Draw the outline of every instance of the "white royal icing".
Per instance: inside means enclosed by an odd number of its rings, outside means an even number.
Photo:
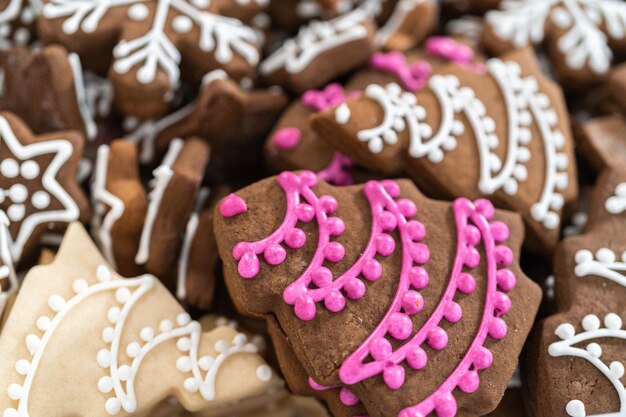
[[[108,346],[100,350],[94,359],[100,367],[107,370],[108,374],[98,379],[97,388],[101,393],[111,395],[105,402],[104,407],[109,415],[117,415],[122,409],[127,413],[135,413],[139,404],[134,390],[135,380],[147,355],[160,345],[170,340],[176,340],[176,346],[181,353],[176,362],[176,369],[183,374],[191,374],[184,380],[183,389],[189,393],[199,393],[205,401],[214,401],[216,380],[220,368],[227,358],[239,353],[254,353],[258,350],[254,344],[248,342],[245,335],[237,334],[231,343],[224,340],[217,341],[214,349],[218,352],[215,357],[208,355],[199,357],[199,347],[202,334],[201,325],[183,312],[177,315],[176,320],[162,320],[156,330],[151,327],[144,327],[138,335],[141,342],[134,341],[125,346],[120,345],[126,324],[134,308],[148,292],[154,288],[156,279],[153,275],[144,275],[137,278],[113,279],[111,272],[106,265],[99,265],[95,273],[96,282],[89,282],[85,279],[77,279],[72,283],[73,296],[67,300],[56,294],[49,297],[48,306],[53,314],[40,316],[36,321],[36,327],[42,334],[31,333],[25,338],[26,346],[32,357],[16,361],[15,370],[25,378],[21,384],[13,383],[6,392],[10,399],[18,402],[17,407],[4,410],[3,417],[29,417],[28,402],[40,362],[48,344],[63,321],[75,307],[95,295],[112,293],[115,304],[107,311],[107,319],[111,324],[102,331],[102,340]],[[119,353],[123,349],[131,362],[126,365]]]
[[[5,290],[0,290],[0,316],[1,318],[9,297],[17,291],[18,285],[17,275],[16,275],[9,245],[10,237],[8,228],[10,223],[4,211],[0,210],[0,286],[4,286],[2,281],[8,281],[8,288]]]
[[[217,61],[223,64],[230,62],[236,53],[251,65],[256,65],[259,59],[258,46],[258,38],[254,30],[237,19],[222,16],[206,11],[195,3],[184,0],[156,0],[157,5],[149,31],[134,39],[120,41],[113,51],[115,61],[113,67],[116,72],[123,74],[140,65],[137,74],[137,81],[146,84],[153,82],[159,69],[165,72],[172,86],[178,85],[180,76],[181,55],[173,42],[167,26],[169,21],[174,32],[179,33],[189,31],[195,25],[199,32],[199,46],[202,51],[213,52]],[[63,18],[63,30],[66,35],[73,35],[81,30],[90,34],[97,29],[101,20],[112,8],[128,6],[128,18],[135,21],[143,21],[151,16],[144,4],[147,0],[52,0],[43,7],[42,13],[45,18],[52,19]],[[174,18],[169,19],[170,13],[174,14]]]
[[[98,130],[90,108],[88,104],[86,91],[81,62],[79,56],[73,52],[68,55],[69,62],[72,70],[74,81],[75,94],[80,115],[82,119],[87,139],[90,140],[95,140]]]
[[[521,47],[531,43],[539,43],[544,41],[546,24],[549,18],[564,33],[556,43],[557,47],[565,56],[565,62],[571,69],[581,69],[586,65],[594,72],[600,74],[605,73],[610,69],[613,53],[609,45],[610,40],[623,40],[626,33],[626,3],[620,0],[505,0],[500,5],[501,10],[495,10],[488,13],[485,18],[498,37],[513,43],[514,47]],[[607,35],[602,29],[606,28]]]
[[[622,329],[622,319],[616,313],[608,313],[604,319],[604,326],[602,326],[599,318],[594,315],[589,315],[583,318],[582,322],[583,332],[576,334],[574,326],[568,323],[561,324],[554,333],[562,340],[549,345],[548,353],[554,357],[568,356],[581,358],[586,360],[602,373],[613,386],[619,398],[620,404],[620,410],[612,413],[597,415],[586,415],[585,406],[580,400],[571,400],[566,407],[566,411],[570,417],[626,417],[626,389],[620,379],[624,376],[624,364],[618,361],[611,362],[608,366],[601,358],[602,354],[602,347],[597,342],[587,343],[592,340],[609,338],[626,341],[626,330]]]
[[[368,14],[362,10],[358,9],[329,21],[314,21],[301,28],[297,36],[288,40],[277,50],[262,62],[260,66],[260,72],[265,75],[272,74],[281,69],[291,74],[298,74],[307,68],[318,56],[327,51],[366,37],[368,33],[365,24],[368,18]]]
[[[611,250],[607,248],[601,248],[596,251],[595,258],[592,252],[586,249],[579,250],[575,255],[575,273],[578,277],[593,276],[598,276],[612,281],[626,288],[626,276],[623,274],[626,270],[626,250],[621,254],[621,260],[617,260],[616,254]]]
[[[560,223],[558,212],[563,206],[564,200],[560,192],[568,186],[567,169],[569,162],[566,154],[560,152],[565,143],[565,137],[558,127],[558,115],[551,105],[548,97],[538,89],[538,83],[534,77],[521,78],[521,69],[517,63],[492,59],[487,62],[488,72],[496,82],[504,98],[508,119],[508,129],[506,145],[507,153],[503,162],[494,151],[502,142],[495,133],[495,121],[487,115],[485,105],[477,97],[471,88],[461,86],[458,77],[451,75],[434,75],[429,81],[429,86],[441,104],[441,119],[438,131],[433,133],[433,128],[425,123],[426,111],[418,102],[416,95],[404,91],[397,85],[392,83],[386,87],[373,84],[366,88],[365,95],[379,104],[384,112],[383,122],[375,127],[357,132],[358,139],[367,143],[371,153],[380,153],[386,144],[393,145],[398,142],[398,132],[409,131],[409,155],[414,158],[427,157],[432,163],[439,163],[445,158],[445,151],[455,150],[458,137],[465,129],[461,116],[468,120],[476,139],[480,158],[480,176],[478,187],[481,192],[489,195],[501,189],[510,196],[517,193],[519,183],[527,179],[528,171],[525,165],[532,156],[526,146],[532,138],[529,126],[534,122],[540,133],[545,155],[545,177],[543,189],[538,201],[531,206],[531,217],[549,229],[556,229]]]
[[[41,10],[41,0],[9,0],[4,9],[0,11],[0,48],[9,48],[15,45],[27,45],[31,40],[31,35],[30,31],[26,26],[32,25],[39,14]]]
[[[172,168],[184,144],[183,139],[173,139],[161,165],[153,171],[154,178],[153,179],[152,189],[149,194],[149,204],[145,220],[140,239],[138,251],[135,258],[135,262],[140,265],[144,264],[148,261],[152,237],[152,233],[155,221],[166,189],[174,173]]]
[[[8,157],[0,161],[0,174],[11,180],[12,185],[7,189],[0,189],[0,203],[10,199],[12,204],[6,209],[7,216],[13,222],[20,222],[19,230],[14,240],[9,235],[11,252],[16,263],[21,257],[24,246],[37,226],[53,222],[70,222],[78,219],[79,213],[78,206],[56,179],[56,175],[62,167],[71,157],[73,153],[73,146],[69,141],[60,139],[40,142],[23,146],[15,135],[6,119],[0,116],[0,140],[18,160]],[[19,181],[23,179],[31,180],[39,176],[41,168],[32,158],[53,153],[53,158],[41,176],[41,188],[29,196],[29,190]],[[37,207],[45,199],[44,194],[48,195],[47,202],[53,197],[61,204],[62,208],[55,210],[48,210],[46,206],[26,216],[25,209],[26,200],[30,198],[33,206]]]
[[[193,242],[197,232],[200,214],[210,194],[210,190],[204,186],[199,191],[196,201],[194,210],[189,219],[186,226],[183,242],[179,258],[177,282],[177,289],[176,293],[179,300],[185,300],[187,296],[186,289],[186,284],[189,265],[189,259]]]
[[[614,214],[620,214],[626,210],[626,183],[620,183],[615,187],[614,195],[608,198],[605,203],[605,207],[608,212]]]
[[[125,206],[122,200],[107,190],[106,185],[110,149],[108,145],[102,145],[97,149],[97,154],[95,170],[92,186],[92,196],[94,211],[92,222],[92,232],[96,240],[101,248],[106,259],[114,267],[116,265],[111,234],[113,226],[121,217],[125,210]]]
[[[383,27],[380,28],[376,35],[376,43],[380,46],[384,46],[392,36],[396,34],[405,20],[408,14],[418,6],[423,3],[432,2],[432,0],[400,0],[396,5],[391,15]]]

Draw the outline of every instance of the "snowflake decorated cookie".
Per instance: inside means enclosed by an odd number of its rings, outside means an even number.
[[[549,56],[553,68],[561,82],[570,87],[577,88],[591,84],[603,79],[609,71],[613,62],[623,57],[626,46],[626,3],[620,0],[502,0],[498,9],[487,13],[484,44],[496,54],[512,48],[518,48],[530,45],[543,45]]]
[[[116,106],[125,114],[144,118],[161,116],[166,114],[175,89],[183,82],[193,85],[199,83],[203,75],[214,69],[222,69],[235,78],[240,79],[253,73],[260,59],[260,38],[256,31],[241,20],[226,13],[244,18],[247,14],[240,11],[247,6],[230,1],[180,0],[113,0],[104,2],[97,0],[45,0],[37,26],[44,41],[63,45],[80,56],[86,68],[108,73],[115,90]],[[246,2],[252,9],[257,7],[257,2]]]
[[[14,113],[24,120],[35,133],[44,133],[61,130],[79,130],[89,140],[95,140],[98,133],[98,125],[95,120],[97,116],[106,116],[111,111],[112,93],[109,84],[103,81],[98,86],[94,74],[83,74],[82,66],[78,55],[68,52],[62,47],[55,45],[32,51],[22,48],[16,48],[0,51],[0,70],[3,75],[3,88],[0,97],[0,107]]]
[[[51,133],[35,137],[28,127],[16,116],[4,111],[0,116],[0,209],[5,212],[10,223],[9,228],[8,244],[13,261],[17,262],[37,248],[39,240],[46,231],[54,227],[63,228],[67,223],[88,217],[90,213],[89,203],[76,182],[77,167],[82,154],[84,140],[80,134],[70,131]]]
[[[531,51],[524,49],[486,62],[482,72],[471,66],[454,64],[441,67],[428,80],[425,87],[415,93],[407,91],[397,82],[367,85],[360,97],[319,113],[311,119],[317,135],[359,164],[392,176],[406,173],[423,189],[432,195],[450,197],[468,196],[472,198],[489,197],[498,206],[515,210],[522,214],[529,231],[527,242],[529,247],[549,253],[553,250],[558,239],[563,209],[575,200],[577,193],[576,167],[566,106],[559,86],[544,77]]]
[[[495,409],[514,370],[517,357],[529,331],[541,297],[540,289],[521,273],[517,260],[524,231],[518,215],[496,211],[488,200],[456,199],[452,204],[427,199],[407,180],[370,181],[360,186],[332,187],[309,171],[283,173],[250,186],[221,201],[215,220],[215,233],[228,289],[240,313],[277,320],[297,363],[309,378],[306,383],[323,397],[326,390],[335,390],[338,396],[330,403],[334,415],[348,415],[342,408],[359,406],[372,417],[482,415]],[[290,375],[286,379],[292,381],[303,381]]]
[[[576,417],[610,416],[621,417],[626,415],[626,388],[624,384],[624,365],[626,361],[626,329],[622,323],[626,318],[626,275],[626,240],[624,231],[626,227],[626,171],[611,169],[602,173],[590,202],[588,223],[583,234],[566,239],[560,246],[555,259],[555,302],[559,313],[548,318],[539,324],[535,339],[530,345],[526,370],[527,391],[529,395],[526,402],[534,416],[541,417],[567,416]]]
[[[42,4],[41,0],[2,0],[0,3],[0,50],[14,46],[23,45],[21,46],[30,45],[35,40],[34,31],[37,18],[41,10]]]
[[[204,333],[199,322],[192,320],[154,275],[145,275],[124,279],[115,273],[99,253],[80,224],[71,224],[56,259],[51,264],[34,268],[27,276],[0,337],[0,351],[3,359],[0,365],[0,407],[3,416],[123,416],[135,414],[144,415],[158,403],[174,394],[189,411],[228,406],[232,402],[264,395],[281,386],[280,381],[257,353],[258,348],[244,335],[223,326]]]

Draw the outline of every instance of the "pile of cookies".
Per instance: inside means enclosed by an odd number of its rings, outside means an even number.
[[[4,0],[0,2],[0,417],[219,416],[337,417],[626,417],[626,3],[622,0]]]

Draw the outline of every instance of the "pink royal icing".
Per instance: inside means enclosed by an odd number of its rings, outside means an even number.
[[[318,111],[322,111],[339,105],[350,99],[358,98],[362,94],[358,91],[353,91],[346,95],[342,86],[338,83],[333,83],[328,85],[322,90],[309,90],[304,93],[301,98],[302,103],[313,110]]]
[[[301,132],[298,128],[292,127],[286,127],[278,130],[272,135],[272,140],[277,147],[283,149],[292,149],[296,147],[300,142],[301,138]]]
[[[484,72],[484,65],[478,63],[474,63],[475,55],[474,51],[468,46],[461,43],[449,37],[441,36],[433,36],[426,40],[424,48],[426,53],[473,69],[477,72]]]
[[[342,153],[336,152],[333,158],[327,167],[318,172],[318,177],[326,182],[341,186],[350,185],[354,183],[353,177],[347,169],[353,166],[353,161]]]
[[[228,218],[236,216],[243,213],[247,211],[247,207],[245,201],[241,198],[234,194],[229,194],[221,203],[219,209],[221,215]]]
[[[422,89],[426,84],[432,72],[432,68],[428,62],[419,60],[411,64],[407,63],[406,56],[400,52],[391,52],[387,53],[377,52],[370,58],[370,66],[375,69],[390,73],[399,79],[407,89],[414,92]]]

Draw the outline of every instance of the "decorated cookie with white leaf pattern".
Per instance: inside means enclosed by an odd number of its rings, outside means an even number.
[[[265,395],[281,385],[280,381],[257,353],[257,346],[232,329],[223,327],[204,333],[199,323],[192,320],[154,276],[148,275],[124,279],[115,273],[102,257],[79,224],[71,224],[59,252],[51,264],[34,268],[27,276],[0,337],[0,409],[4,417],[71,416],[123,416],[135,414],[143,415],[168,396],[175,395],[189,411],[223,407],[232,402]]]
[[[454,64],[440,67],[415,94],[405,83],[373,84],[366,87],[361,97],[321,112],[312,118],[313,127],[319,136],[359,164],[392,176],[406,173],[424,190],[431,195],[450,198],[464,196],[475,198],[488,196],[498,206],[515,210],[523,215],[529,231],[527,245],[548,254],[552,252],[558,239],[562,213],[575,200],[577,193],[576,167],[567,111],[560,87],[542,74],[532,52],[526,49],[487,61],[484,66]]]
[[[532,415],[539,417],[578,417],[609,416],[620,417],[626,415],[626,388],[624,384],[624,365],[626,361],[626,327],[622,324],[626,318],[626,195],[623,188],[626,181],[626,172],[622,169],[616,170],[610,169],[602,174],[590,200],[589,219],[583,234],[568,238],[560,245],[555,258],[555,302],[558,313],[540,323],[530,347],[526,364],[527,402]]]
[[[115,90],[116,105],[125,114],[140,117],[155,117],[164,115],[168,109],[168,104],[181,82],[197,85],[204,74],[215,69],[222,69],[237,79],[252,75],[260,59],[259,51],[261,39],[254,29],[239,19],[224,14],[236,15],[244,19],[245,13],[238,13],[247,6],[230,1],[184,0],[114,0],[103,2],[96,0],[46,0],[42,8],[38,27],[42,38],[47,42],[60,43],[81,57],[86,68],[108,73]],[[256,2],[246,2],[251,8],[256,8]]]

